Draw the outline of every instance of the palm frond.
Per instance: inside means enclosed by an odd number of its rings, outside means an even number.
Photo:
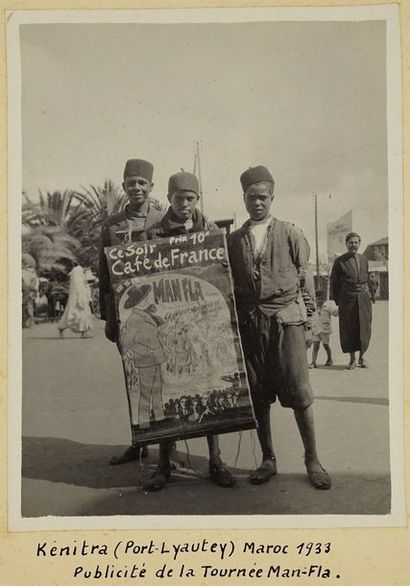
[[[106,179],[102,185],[90,185],[77,190],[66,189],[62,191],[39,191],[38,201],[33,202],[27,194],[23,192],[22,207],[22,223],[24,227],[24,233],[22,237],[22,250],[33,255],[40,269],[49,270],[49,266],[56,266],[58,258],[73,260],[75,255],[83,266],[97,266],[99,243],[102,224],[109,214],[118,212],[123,209],[127,202],[127,198],[121,186],[116,184],[110,179]],[[159,211],[164,207],[157,199],[149,197],[149,203]]]

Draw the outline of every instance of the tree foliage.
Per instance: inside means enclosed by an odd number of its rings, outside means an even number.
[[[23,234],[22,237],[22,254],[28,253],[35,261],[37,272],[41,275],[46,275],[49,273],[58,271],[67,272],[68,268],[76,258],[76,250],[79,248],[80,244],[76,239],[72,237],[64,230],[58,227],[41,225]]]
[[[44,193],[40,190],[38,201],[33,201],[23,192],[22,223],[24,227],[22,252],[27,252],[34,257],[38,265],[38,270],[47,271],[51,267],[65,266],[67,260],[74,259],[85,267],[90,267],[97,272],[101,228],[104,221],[110,214],[120,211],[126,203],[126,197],[121,187],[117,186],[112,180],[107,179],[102,186],[91,185],[78,191],[70,190],[48,192]],[[150,198],[150,204],[161,210],[163,206],[155,198]]]

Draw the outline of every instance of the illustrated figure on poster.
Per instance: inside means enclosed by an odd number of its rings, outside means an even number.
[[[231,234],[229,241],[229,254],[233,277],[239,325],[255,413],[258,424],[258,436],[262,452],[262,463],[250,476],[250,483],[261,485],[277,473],[277,465],[271,436],[270,405],[278,398],[282,406],[293,409],[303,444],[305,465],[310,483],[317,489],[330,489],[332,480],[320,463],[317,451],[313,413],[313,394],[310,386],[306,347],[307,314],[301,295],[301,289],[306,288],[310,298],[314,299],[313,281],[308,275],[309,246],[302,232],[291,223],[276,219],[271,214],[271,208],[274,197],[274,180],[269,170],[262,165],[245,170],[240,178],[245,206],[250,218],[242,227]]]
[[[91,297],[91,292],[82,267],[77,263],[72,269],[69,275],[70,281],[68,299],[61,319],[58,323],[58,329],[61,337],[63,338],[64,330],[69,329],[73,332],[80,333],[83,338],[87,332],[91,332],[93,328],[93,319],[90,307]]]
[[[133,308],[121,331],[120,338],[121,345],[131,353],[133,367],[138,370],[139,390],[138,415],[138,424],[141,428],[150,426],[151,403],[154,421],[164,419],[164,410],[162,396],[161,365],[165,360],[165,354],[159,339],[159,328],[165,322],[162,318],[156,315],[156,306],[152,304],[143,310],[139,306],[149,294],[151,290],[150,285],[143,285],[139,288],[134,285],[127,290],[127,298],[124,303],[124,309]]]
[[[216,411],[215,407],[211,398],[208,398],[205,405],[205,408],[200,415],[199,420],[200,423],[211,419],[216,416]]]
[[[197,347],[196,357],[194,367],[195,372],[203,373],[208,371],[213,367],[207,341],[210,337],[208,316],[206,307],[205,305],[200,308],[199,313],[192,322],[192,326],[191,339],[194,340]]]
[[[123,210],[110,215],[102,225],[99,267],[99,299],[101,315],[101,319],[105,320],[105,337],[112,342],[116,343],[121,354],[121,348],[119,344],[119,330],[115,310],[114,296],[110,280],[107,261],[104,251],[104,247],[139,241],[145,237],[145,230],[160,220],[165,213],[156,206],[150,196],[153,186],[153,166],[151,162],[141,159],[129,159],[125,165],[122,186],[128,201]],[[131,445],[121,456],[114,456],[109,462],[114,465],[122,464],[139,458],[141,448],[137,445]],[[149,451],[145,445],[141,451],[141,456],[146,457]]]
[[[330,280],[331,297],[339,308],[339,322],[340,340],[343,352],[350,354],[350,360],[347,368],[352,371],[356,366],[356,352],[359,352],[358,365],[363,368],[367,368],[367,363],[363,357],[369,345],[371,334],[372,312],[371,298],[368,285],[368,262],[366,258],[358,253],[361,242],[360,234],[352,232],[346,235],[347,252],[335,259],[331,273]]]
[[[192,410],[190,416],[189,415],[189,420],[193,422],[199,422],[202,411],[203,413],[203,408],[200,397],[194,397],[191,404],[192,406]]]
[[[199,199],[199,186],[197,177],[191,173],[181,172],[171,176],[168,183],[168,199],[171,204],[162,220],[152,227],[147,233],[148,239],[174,236],[216,229],[216,225],[208,221],[196,207]],[[209,473],[211,481],[222,487],[231,487],[235,485],[235,480],[223,464],[220,454],[218,436],[210,433],[207,437],[209,452]],[[163,441],[160,444],[160,452],[158,465],[152,476],[145,481],[144,488],[151,491],[161,490],[169,480],[171,473],[170,454],[172,447],[171,442]],[[179,418],[189,417],[188,402],[187,397],[182,397],[179,403]],[[182,331],[181,337],[179,353],[184,349],[184,336]],[[189,370],[188,359],[184,358],[182,363],[185,370]],[[182,368],[176,363],[176,372]],[[194,381],[196,374],[190,373]]]
[[[214,337],[215,341],[215,359],[221,364],[227,363],[232,360],[231,354],[232,356],[233,349],[229,342],[227,338],[227,333],[225,325],[220,325],[216,328]]]

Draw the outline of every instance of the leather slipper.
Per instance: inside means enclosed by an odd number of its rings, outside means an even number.
[[[251,484],[259,485],[265,483],[269,481],[271,477],[277,474],[276,460],[272,460],[273,466],[262,463],[262,465],[252,472],[248,479]]]
[[[236,486],[236,480],[228,470],[222,465],[217,465],[210,463],[209,466],[209,472],[210,480],[214,483],[221,487],[230,488]]]
[[[331,488],[332,482],[330,477],[326,470],[321,467],[321,470],[311,470],[307,469],[307,472],[310,483],[317,489],[322,490],[327,490]]]

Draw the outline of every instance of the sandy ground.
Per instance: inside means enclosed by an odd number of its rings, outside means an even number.
[[[110,457],[121,452],[130,442],[128,414],[120,360],[115,346],[104,339],[103,322],[95,322],[94,338],[80,339],[70,332],[60,341],[54,324],[37,324],[23,332],[23,432],[22,455],[22,513],[23,517],[104,515],[259,514],[387,514],[390,508],[388,365],[387,336],[388,326],[388,302],[378,302],[374,307],[373,335],[368,355],[369,369],[346,370],[347,356],[342,354],[338,340],[338,324],[335,318],[332,340],[335,366],[311,371],[311,379],[315,394],[315,415],[320,458],[334,480],[331,491],[316,491],[308,482],[304,469],[302,447],[292,412],[275,405],[271,417],[278,462],[279,474],[267,484],[257,487],[247,482],[248,473],[260,461],[260,452],[255,431],[220,435],[222,458],[238,479],[238,488],[223,489],[210,483],[207,477],[207,448],[205,438],[178,442],[179,457],[186,463],[160,493],[145,493],[141,488],[141,480],[153,470],[157,454],[156,446],[150,447],[150,457],[141,465],[135,462],[114,468],[108,464]],[[320,353],[319,363],[325,362],[325,354]]]

